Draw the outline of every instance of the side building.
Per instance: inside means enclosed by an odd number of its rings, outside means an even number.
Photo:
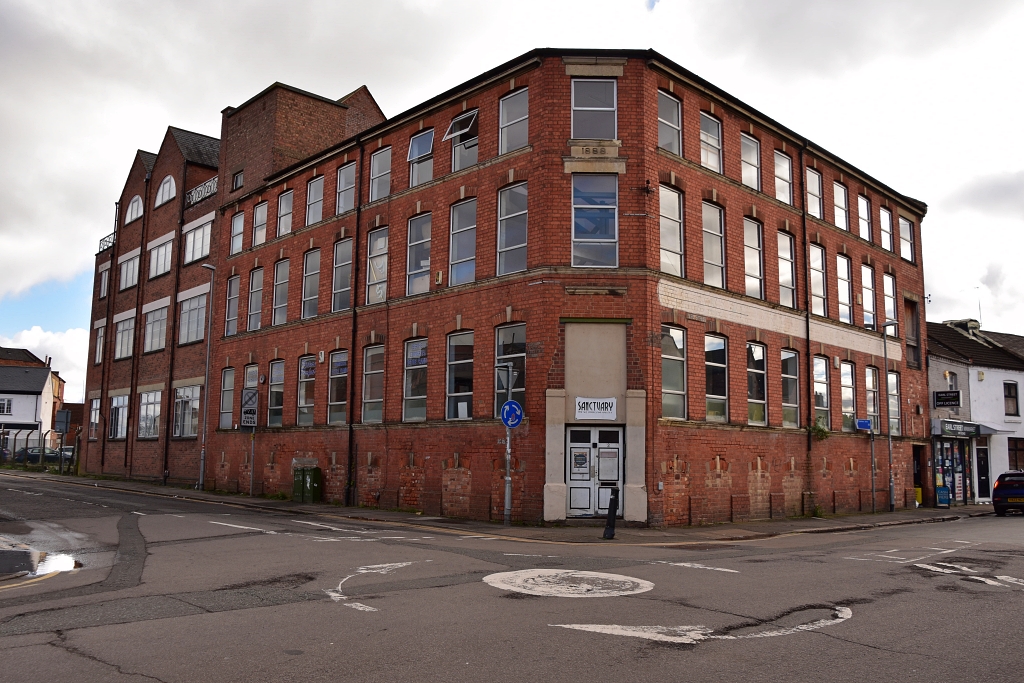
[[[13,455],[17,449],[28,446],[54,447],[60,444],[59,435],[54,431],[56,412],[64,407],[63,401],[65,381],[50,366],[51,358],[40,359],[27,349],[0,347],[0,448],[6,449]]]
[[[209,246],[199,265],[175,256],[167,322],[178,327],[146,379],[107,381],[111,363],[98,358],[88,386],[98,425],[109,422],[116,391],[127,397],[123,446],[98,427],[88,445],[88,470],[154,478],[160,471],[130,467],[142,387],[162,385],[160,430],[153,438],[179,453],[163,476],[229,490],[288,491],[294,462],[319,464],[330,500],[483,519],[502,518],[504,499],[504,429],[496,414],[508,394],[523,405],[526,417],[512,436],[513,518],[533,522],[604,514],[613,486],[619,486],[625,520],[654,524],[687,524],[871,508],[870,443],[855,421],[868,418],[878,434],[893,434],[892,498],[887,459],[879,459],[878,507],[913,505],[915,468],[929,467],[921,226],[926,208],[653,51],[544,50],[527,53],[387,120],[364,87],[336,102],[277,84],[247,102],[224,110],[215,193],[174,239],[185,243],[189,225],[209,225]],[[260,403],[254,443],[239,429],[242,389],[255,389]],[[98,267],[128,254],[130,241],[98,256]],[[199,471],[203,434],[208,433],[206,466]],[[136,307],[152,306],[155,295],[143,294]]]

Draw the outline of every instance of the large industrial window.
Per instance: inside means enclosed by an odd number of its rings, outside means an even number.
[[[799,428],[799,357],[796,351],[784,349],[781,352],[782,405],[782,419],[783,427],[792,428]]]
[[[206,293],[181,301],[179,324],[179,344],[186,344],[204,339],[205,329]]]
[[[528,103],[528,89],[523,89],[500,99],[499,134],[499,153],[504,154],[528,146],[528,116],[529,112]]]
[[[806,177],[807,211],[810,215],[820,219],[823,217],[822,188],[822,179],[820,174],[810,168],[806,168]]]
[[[474,333],[470,331],[451,334],[448,338],[447,373],[447,406],[446,418],[452,420],[464,420],[473,418],[472,406],[473,402],[473,367]]]
[[[288,290],[289,266],[289,260],[285,259],[276,263],[274,269],[273,297],[272,308],[272,325],[277,325],[284,324],[287,320]]]
[[[411,138],[408,152],[410,187],[414,187],[432,180],[433,159],[432,150],[434,133],[432,129],[418,134]]]
[[[106,269],[100,272],[99,291],[98,298],[102,299],[106,297],[108,293],[109,273],[109,269]]]
[[[199,405],[201,386],[193,386],[175,388],[175,400],[172,436],[189,438],[196,437],[198,433],[199,411]]]
[[[659,130],[658,146],[679,156],[682,154],[681,141],[681,105],[678,99],[664,92],[658,91],[658,110]]]
[[[234,394],[234,385],[235,373],[233,368],[226,368],[222,370],[219,424],[219,429],[232,429],[234,425],[233,418]]]
[[[853,324],[852,291],[852,283],[851,262],[848,257],[841,255],[837,255],[837,298],[840,322]]]
[[[319,283],[320,267],[320,249],[314,249],[304,254],[302,297],[301,315],[303,319],[314,317],[318,314]]]
[[[471,111],[458,116],[451,122],[443,140],[451,140],[452,150],[452,171],[455,172],[476,164],[478,160],[478,111]]]
[[[162,307],[146,313],[146,319],[144,337],[144,353],[159,350],[165,348],[166,326],[168,307]]]
[[[617,199],[617,175],[595,175],[573,174],[573,242],[572,265],[576,267],[598,267],[611,268],[618,266]]]
[[[912,262],[915,260],[914,247],[914,227],[912,222],[902,217],[899,217],[900,245],[900,254],[902,259]]]
[[[229,255],[233,255],[241,252],[243,248],[244,216],[244,212],[237,212],[232,216],[231,223],[230,232]]]
[[[860,237],[871,242],[872,237],[871,232],[871,214],[870,201],[865,195],[858,195],[858,215],[859,233]]]
[[[682,195],[678,192],[665,186],[660,186],[660,223],[661,271],[681,277],[683,273],[684,253],[683,230]]]
[[[684,329],[662,325],[661,330],[662,403],[662,417],[685,419],[687,415],[687,407],[686,388],[687,384],[686,369],[686,334]]]
[[[616,80],[582,79],[572,80],[572,137],[576,139],[599,140],[616,140]]]
[[[829,406],[828,367],[828,358],[815,356],[813,360],[813,382],[815,423],[826,429],[830,429]]]
[[[239,300],[240,276],[236,275],[228,279],[227,283],[226,298],[226,305],[225,336],[230,336],[237,333],[238,306]]]
[[[141,439],[154,439],[159,437],[159,425],[161,409],[161,391],[153,391],[140,393],[140,407],[138,425],[138,437]]]
[[[723,212],[721,208],[711,204],[703,203],[702,208],[704,283],[719,288],[725,288],[725,266]]]
[[[893,251],[892,216],[891,212],[887,209],[881,207],[880,212],[880,228],[881,246],[888,251]]]
[[[92,399],[90,404],[89,427],[88,438],[95,441],[98,437],[98,431],[100,416],[100,409],[101,399]]]
[[[119,290],[123,290],[134,286],[138,283],[139,256],[135,256],[124,261],[120,265],[120,281]]]
[[[269,366],[268,399],[268,426],[273,427],[281,427],[283,423],[284,388],[284,361],[272,361]]]
[[[700,118],[700,133],[701,165],[717,173],[722,173],[722,160],[721,125],[720,121],[701,111]]]
[[[476,198],[451,206],[451,230],[449,255],[450,261],[449,282],[451,286],[475,281],[475,273],[477,206]]]
[[[761,189],[760,144],[758,140],[751,136],[741,133],[741,179],[743,184],[751,188],[759,191]]]
[[[526,411],[525,394],[526,324],[519,324],[496,328],[496,345],[495,366],[502,366],[506,363],[512,363],[512,373],[511,398],[520,404],[522,408]],[[496,368],[494,417],[499,417],[501,405],[507,400],[508,372],[503,367]]]
[[[747,343],[747,377],[748,399],[748,424],[763,426],[767,425],[766,377],[766,348],[763,344]]]
[[[324,177],[320,176],[311,180],[307,184],[306,209],[306,216],[305,225],[311,225],[321,221],[323,216],[323,191]]]
[[[337,312],[351,307],[351,278],[352,256],[352,239],[346,239],[335,243],[334,248],[333,278],[332,291],[332,311]]]
[[[406,294],[411,295],[423,293],[429,291],[430,284],[431,214],[427,213],[410,219],[408,225],[407,290]]]
[[[878,372],[877,368],[867,366],[865,374],[865,386],[866,410],[868,418],[871,422],[871,428],[874,433],[879,433],[879,387]]]
[[[403,421],[426,421],[427,369],[427,339],[417,339],[406,342],[405,347],[403,394]]]
[[[212,223],[212,221],[187,232],[184,236],[184,255],[183,262],[187,264],[209,255]]]
[[[345,424],[347,420],[348,374],[348,351],[337,351],[330,354],[328,408],[328,424]]]
[[[775,167],[774,173],[775,181],[775,195],[776,199],[787,204],[792,204],[792,163],[790,157],[781,152],[777,151],[774,153]]]
[[[176,194],[176,187],[175,182],[172,176],[168,175],[162,181],[158,189],[154,203],[154,207],[158,207],[174,198]]]
[[[894,372],[888,372],[888,386],[887,388],[888,394],[889,429],[891,434],[897,436],[901,434],[900,404],[899,383],[899,374]]]
[[[263,286],[263,268],[257,268],[250,272],[250,281],[247,316],[247,330],[252,331],[260,329],[261,325],[262,292]]]
[[[896,299],[896,288],[895,277],[889,274],[883,274],[883,291],[885,322],[893,322],[897,321]],[[898,336],[897,324],[887,328],[887,334],[891,337]]]
[[[705,335],[706,420],[710,422],[728,422],[728,415],[727,347],[725,338],[712,335]]]
[[[267,216],[268,206],[268,202],[263,202],[254,207],[253,222],[253,227],[252,246],[256,246],[265,242],[266,238]]]
[[[382,228],[369,233],[368,238],[367,273],[367,285],[366,304],[380,303],[387,300],[388,228]]]
[[[863,324],[866,329],[874,330],[876,326],[875,313],[876,307],[874,273],[873,267],[866,265],[862,265],[862,272],[861,276],[862,284],[863,318]]]
[[[96,365],[102,363],[104,352],[105,330],[104,326],[96,327],[96,341],[94,361]]]
[[[825,254],[824,248],[816,244],[810,244],[810,251],[811,312],[820,316],[827,316],[826,293]]]
[[[297,409],[297,426],[308,426],[314,424],[315,404],[315,385],[317,362],[316,357],[312,356],[299,357],[298,366]]]
[[[116,323],[115,334],[115,360],[120,359],[127,358],[133,355],[135,320],[134,316]]]
[[[744,254],[745,276],[745,293],[749,296],[760,299],[764,299],[763,274],[763,259],[762,226],[755,221],[744,218]]]
[[[337,174],[336,205],[336,214],[342,214],[355,208],[355,177],[356,163],[352,162],[338,169]]]
[[[837,227],[844,230],[849,230],[848,205],[848,196],[846,187],[838,182],[833,182],[834,200],[834,222]]]
[[[168,241],[150,250],[150,279],[154,278],[170,271],[170,267],[173,244],[173,241]],[[107,271],[103,271],[105,276]]]
[[[127,435],[127,421],[128,403],[129,397],[126,395],[111,397],[111,406],[109,418],[109,424],[108,439],[125,439]]]
[[[378,151],[371,156],[370,173],[370,201],[374,201],[388,196],[390,192],[391,154],[391,148],[389,147]]]
[[[293,191],[287,191],[279,196],[278,203],[278,210],[277,237],[290,233],[292,225],[293,201]]]
[[[855,400],[854,364],[847,362],[840,363],[840,377],[841,395],[842,431],[852,432],[855,428],[856,411]]]
[[[497,275],[503,275],[526,270],[527,230],[528,207],[527,202],[527,183],[507,187],[499,192],[498,209],[498,254]]]
[[[778,251],[779,287],[780,304],[787,307],[796,308],[795,248],[793,236],[781,231],[777,233]]]
[[[363,389],[362,422],[367,423],[381,423],[383,418],[384,376],[384,346],[373,346],[364,348]]]

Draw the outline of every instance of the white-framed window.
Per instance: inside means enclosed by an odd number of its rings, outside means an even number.
[[[678,99],[665,92],[658,90],[658,146],[678,156],[682,156],[681,135],[681,104]]]
[[[476,164],[478,160],[478,112],[474,110],[455,117],[450,124],[442,141],[452,140],[452,171],[455,172]]]
[[[238,330],[238,314],[240,290],[240,276],[236,275],[227,279],[226,298],[226,305],[225,336],[230,336],[236,334]]]
[[[146,313],[146,317],[144,337],[144,352],[150,352],[165,349],[166,327],[168,307],[162,307]]]
[[[102,363],[104,354],[105,326],[96,327],[96,340],[94,360],[95,364],[99,364]]]
[[[244,219],[244,212],[237,212],[232,216],[231,223],[230,234],[229,255],[233,255],[241,252],[243,247]]]
[[[166,273],[170,271],[171,257],[172,253],[173,241],[168,241],[150,250],[150,279]]]
[[[8,398],[0,398],[0,415],[12,415],[12,399]]]
[[[790,428],[799,428],[799,357],[797,352],[789,349],[781,349],[782,406],[782,419],[783,427]]]
[[[811,312],[820,316],[827,317],[826,276],[825,249],[821,246],[816,244],[811,244],[809,249],[811,290]]]
[[[263,268],[258,268],[251,271],[250,276],[247,316],[247,330],[252,331],[260,329],[261,325],[262,294],[263,286]]]
[[[851,262],[848,257],[841,255],[837,255],[837,298],[839,313],[839,321],[844,323],[853,324],[852,287],[852,281]]]
[[[427,182],[433,179],[433,162],[432,149],[435,130],[431,129],[413,136],[410,141],[407,159],[410,165],[409,176],[409,186],[414,187]]]
[[[572,138],[577,139],[610,140],[616,139],[617,133],[616,108],[617,84],[614,79],[573,79],[571,97],[572,119]]]
[[[871,218],[871,205],[868,197],[858,194],[858,214],[859,236],[868,241],[872,241]]]
[[[210,249],[210,241],[212,221],[204,224],[184,234],[184,263],[187,264],[209,255]]]
[[[109,277],[109,268],[100,272],[99,285],[99,294],[98,298],[102,299],[106,297],[108,293]]]
[[[901,258],[910,262],[915,262],[914,243],[914,227],[913,223],[900,215],[899,220],[900,254]]]
[[[753,189],[760,191],[761,187],[760,148],[760,144],[757,139],[749,135],[741,133],[741,179],[743,184]]]
[[[775,195],[776,199],[787,204],[792,204],[792,162],[789,156],[779,151],[774,151],[775,168],[774,172],[775,182]]]
[[[258,388],[259,378],[259,369],[258,364],[245,365],[244,371],[243,384],[244,388],[251,389]]]
[[[675,190],[663,185],[660,188],[659,202],[660,220],[660,255],[661,271],[682,277],[684,272],[683,266],[684,258],[682,194]]]
[[[297,425],[302,426],[308,426],[314,424],[315,406],[315,385],[317,361],[315,356],[305,356],[298,359],[297,417]]]
[[[901,434],[899,379],[899,374],[894,372],[888,372],[887,390],[888,400],[888,408],[889,430],[891,434],[897,436]]]
[[[244,171],[237,171],[232,174],[231,186],[232,192],[242,188],[244,184]]]
[[[348,374],[348,352],[343,350],[330,353],[328,404],[328,417],[327,422],[334,425],[345,424],[347,420]]]
[[[287,322],[288,289],[289,269],[289,259],[284,259],[276,263],[274,267],[274,276],[272,310],[272,325],[279,325]]]
[[[366,301],[367,305],[382,302],[387,299],[388,244],[388,228],[384,227],[370,232],[368,236],[367,275],[367,288]]]
[[[761,344],[748,342],[746,346],[747,354],[748,420],[748,424],[766,426],[768,421],[767,414],[766,383],[766,347]]]
[[[353,162],[339,168],[337,172],[336,209],[336,214],[342,214],[355,208],[355,200],[356,164]]]
[[[88,433],[89,440],[96,440],[98,437],[99,429],[100,411],[101,399],[91,399],[90,406]]]
[[[219,417],[219,429],[232,429],[234,425],[233,418],[234,396],[234,386],[235,372],[233,368],[224,368],[222,372]]]
[[[661,417],[681,419],[687,419],[687,402],[686,389],[687,385],[686,362],[686,333],[684,329],[662,325],[661,330],[662,405]]]
[[[705,335],[706,421],[728,423],[728,382],[727,378],[728,368],[727,343],[725,338],[714,335]]]
[[[473,198],[451,206],[451,229],[449,254],[450,262],[449,284],[453,286],[475,281],[476,234],[477,216],[477,200]]]
[[[819,219],[823,218],[822,187],[822,179],[820,173],[810,168],[806,168],[806,178],[807,210],[808,214]]]
[[[881,246],[885,249],[891,252],[894,248],[893,243],[893,234],[892,214],[887,208],[880,208],[880,230]]]
[[[719,120],[701,111],[700,116],[700,131],[701,165],[717,173],[722,173],[722,161],[721,124]]]
[[[499,154],[504,154],[528,146],[528,126],[529,120],[528,89],[524,88],[500,99],[499,131]]]
[[[507,363],[512,363],[511,399],[517,402],[526,411],[525,395],[526,326],[521,324],[500,327],[496,329],[496,342],[495,365],[503,365]],[[501,407],[507,399],[508,393],[508,372],[503,367],[495,369],[495,393],[494,416],[499,418]]]
[[[352,239],[344,239],[335,243],[334,248],[333,274],[332,285],[332,311],[336,312],[351,308],[351,279],[352,257]]]
[[[190,386],[175,388],[175,398],[172,436],[182,438],[196,437],[198,433],[199,412],[199,406],[201,386]]]
[[[119,290],[123,290],[137,285],[140,256],[135,256],[120,263],[120,277]]]
[[[314,317],[318,314],[319,285],[320,271],[320,249],[314,249],[304,254],[301,314],[302,319]]]
[[[252,246],[256,246],[266,241],[266,235],[268,208],[268,202],[262,202],[254,207],[253,216],[253,225]]]
[[[879,389],[878,370],[874,367],[866,367],[865,372],[865,382],[866,412],[868,417],[871,421],[871,428],[874,433],[879,433]]]
[[[719,288],[725,288],[724,220],[722,208],[708,203],[702,203],[703,262],[704,266],[704,283]]]
[[[370,172],[370,202],[386,197],[390,194],[391,152],[391,148],[387,147],[376,152],[371,155]]]
[[[109,424],[108,439],[125,439],[127,436],[127,417],[129,396],[123,395],[121,396],[115,396],[110,398],[111,406],[109,418]]]
[[[613,268],[618,266],[617,196],[618,176],[612,175],[573,174],[573,233],[572,266],[577,267]]]
[[[828,358],[816,356],[812,360],[813,374],[813,390],[814,394],[815,418],[816,423],[826,429],[831,429],[829,413]]]
[[[526,270],[527,266],[527,236],[528,208],[527,183],[522,183],[503,189],[499,192],[498,211],[498,246],[497,275],[503,275]]]
[[[427,339],[416,339],[405,342],[403,397],[403,421],[426,421],[427,369]]]
[[[792,308],[796,308],[795,242],[794,236],[780,230],[777,234],[778,250],[779,288],[780,305]]]
[[[142,199],[139,195],[135,195],[130,201],[126,210],[125,219],[125,224],[129,223],[141,217],[143,213],[143,203]]]
[[[278,198],[277,233],[277,237],[290,233],[292,229],[293,202],[294,196],[293,191],[290,190],[281,194]]]
[[[180,308],[179,333],[179,345],[203,340],[205,331],[206,293],[182,301]]]
[[[323,217],[323,193],[324,177],[320,176],[311,180],[307,184],[306,207],[306,216],[305,225],[310,225],[320,222]]]
[[[849,230],[848,206],[848,198],[847,187],[837,182],[833,182],[834,202],[834,222],[836,226],[843,230]]]
[[[851,432],[855,430],[856,411],[855,398],[854,364],[846,361],[840,363],[841,408],[842,418],[842,423],[841,430],[847,432]]]
[[[745,293],[749,296],[760,299],[764,299],[763,272],[763,252],[762,229],[761,224],[748,218],[744,218],[744,253],[745,275]]]
[[[863,265],[861,269],[863,312],[863,326],[867,329],[873,330],[876,329],[876,321],[875,316],[876,306],[874,272],[873,266]]]
[[[127,358],[133,355],[135,320],[134,316],[116,323],[115,334],[115,360]]]
[[[472,331],[453,333],[448,336],[447,371],[447,387],[446,418],[450,420],[460,420],[473,419],[473,367],[474,335]]]
[[[176,195],[176,185],[172,176],[168,175],[162,180],[157,192],[154,203],[154,208],[158,207],[174,198]]]
[[[281,427],[283,423],[284,389],[284,378],[285,370],[283,359],[269,363],[268,398],[268,427]]]
[[[430,283],[431,214],[427,213],[411,218],[408,223],[407,294],[411,295],[423,293],[429,291]]]
[[[883,293],[885,322],[897,321],[896,296],[896,289],[895,276],[888,274],[883,274]],[[888,336],[893,337],[898,336],[898,326],[894,325],[886,328]]]
[[[367,423],[381,423],[383,419],[384,375],[385,362],[384,345],[367,347],[364,350],[362,422]]]

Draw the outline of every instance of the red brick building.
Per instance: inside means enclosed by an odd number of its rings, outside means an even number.
[[[921,222],[927,209],[653,51],[534,50],[389,119],[363,87],[337,102],[278,84],[224,114],[220,141],[170,128],[157,155],[139,152],[119,201],[116,232],[100,244],[87,401],[92,414],[86,461],[90,472],[204,484],[226,490],[289,491],[293,458],[314,458],[323,470],[328,499],[484,519],[503,516],[505,428],[495,415],[505,397],[506,362],[514,367],[513,394],[527,416],[513,432],[513,517],[532,522],[603,513],[611,486],[620,486],[625,520],[655,524],[687,524],[871,508],[870,441],[853,420],[869,417],[881,435],[892,430],[896,507],[913,502],[913,467],[927,467],[927,412]],[[256,388],[260,403],[254,441],[239,429],[242,389]],[[877,504],[889,505],[885,439],[878,449]],[[200,474],[204,413],[209,418],[206,469]],[[883,349],[882,323],[896,321]]]

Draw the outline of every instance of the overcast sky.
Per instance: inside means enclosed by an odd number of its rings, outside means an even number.
[[[0,345],[25,347],[54,358],[54,365],[68,381],[67,399],[82,400],[94,253],[99,239],[113,231],[114,208],[137,148],[156,152],[168,124],[219,137],[221,109],[241,103],[276,80],[335,99],[365,83],[389,116],[535,47],[653,48],[901,192],[926,202],[931,207],[923,226],[928,320],[982,316],[986,329],[1024,334],[1024,284],[1020,259],[1024,230],[1024,138],[1018,130],[1024,105],[1021,84],[1024,3],[1005,0],[515,0],[456,0],[236,2],[198,1],[55,2],[48,0],[0,0],[0,339]]]

